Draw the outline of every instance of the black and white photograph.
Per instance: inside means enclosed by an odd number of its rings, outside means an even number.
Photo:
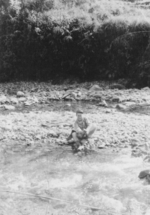
[[[0,215],[150,215],[150,0],[0,0]]]

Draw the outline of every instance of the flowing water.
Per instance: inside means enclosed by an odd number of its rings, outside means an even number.
[[[52,149],[49,148],[45,150],[41,148],[34,149],[34,151],[30,150],[23,151],[25,152],[6,154],[1,161],[0,169],[0,213],[5,215],[12,214],[16,215],[19,214],[41,215],[50,214],[99,214],[103,215],[108,214],[133,214],[144,214],[148,215],[148,210],[150,207],[150,185],[138,179],[138,175],[141,170],[149,167],[149,165],[143,162],[141,158],[132,158],[128,150],[125,150],[118,154],[114,154],[110,151],[101,150],[98,152],[91,151],[87,156],[83,156],[73,155],[69,147]]]
[[[15,150],[15,145],[13,150],[8,152],[1,152],[0,169],[0,215],[6,215],[10,214],[15,215],[75,215],[79,214],[82,215],[150,215],[150,185],[144,181],[138,179],[139,172],[150,168],[150,164],[143,162],[141,157],[136,158],[131,156],[130,149],[124,149],[118,153],[114,153],[113,150],[107,150],[91,151],[86,155],[74,155],[69,146],[62,146],[54,148],[50,146],[46,148],[42,146],[21,148],[21,150]]]

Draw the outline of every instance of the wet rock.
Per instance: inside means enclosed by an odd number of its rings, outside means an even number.
[[[18,91],[17,93],[17,97],[25,97],[25,95],[22,91]]]
[[[11,105],[4,105],[4,109],[7,110],[15,110],[15,107]]]
[[[102,89],[98,86],[100,85],[93,85],[90,89],[90,91],[97,91]]]
[[[143,179],[147,177],[149,174],[150,176],[150,170],[144,170],[142,171],[141,171],[138,177],[141,179]]]

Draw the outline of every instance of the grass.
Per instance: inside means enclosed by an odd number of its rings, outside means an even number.
[[[144,22],[149,23],[150,19],[149,7],[148,9],[143,8],[143,5],[147,5],[144,0],[142,1],[134,1],[134,2],[119,0],[121,1],[113,0],[45,0],[44,7],[43,7],[41,2],[43,2],[44,1],[26,0],[11,0],[11,5],[18,8],[21,1],[25,4],[27,5],[32,4],[33,8],[35,9],[39,7],[41,7],[44,11],[45,15],[53,19],[54,20],[62,20],[64,19],[71,20],[75,18],[80,19],[82,19],[87,22],[87,24],[95,23],[100,25],[102,23],[106,21],[114,20],[115,21],[122,20],[128,23],[142,23]],[[38,3],[34,4],[36,3],[34,2],[40,2]]]

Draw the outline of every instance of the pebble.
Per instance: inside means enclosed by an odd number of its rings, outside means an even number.
[[[15,107],[11,105],[4,105],[4,109],[7,110],[15,110]]]

